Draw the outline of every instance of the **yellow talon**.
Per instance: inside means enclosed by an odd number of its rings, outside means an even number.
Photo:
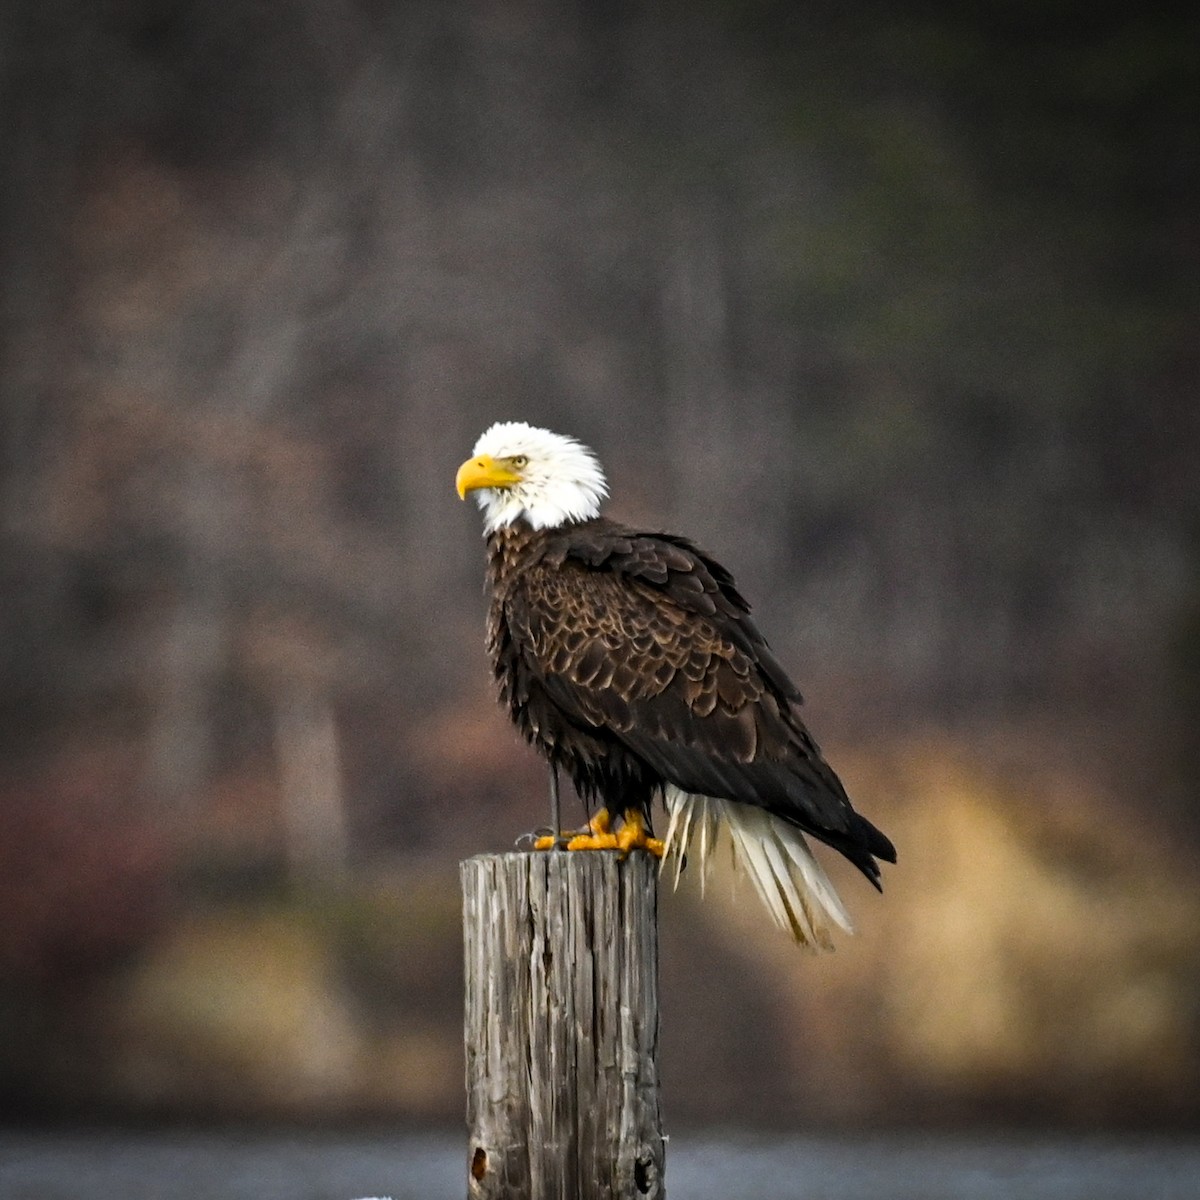
[[[642,849],[659,858],[663,857],[666,848],[662,840],[649,836],[645,819],[639,810],[626,810],[619,831],[613,833],[611,816],[606,808],[601,808],[589,821],[585,829],[577,831],[565,831],[557,838],[548,834],[535,839],[532,844],[534,850],[547,851],[565,843],[566,851],[580,851],[617,850],[624,858],[632,849]]]
[[[640,810],[626,810],[622,826],[616,837],[617,847],[625,856],[633,849],[641,849],[661,859],[665,851],[663,840],[649,836],[645,820]]]
[[[607,809],[602,807],[591,818],[583,830],[562,831],[557,838],[551,835],[546,835],[533,840],[533,850],[547,851],[565,843],[566,850],[582,850],[615,849],[617,844],[611,832],[611,817]]]
[[[576,835],[567,842],[566,847],[567,851],[596,850],[614,850],[619,848],[617,836],[609,832],[604,833]]]

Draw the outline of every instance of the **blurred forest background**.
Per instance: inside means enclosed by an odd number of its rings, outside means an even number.
[[[837,871],[861,933],[821,960],[799,955],[725,886],[662,896],[664,1071],[667,1121],[766,1126],[990,1122],[1195,1129],[1200,1113],[1200,776],[1195,729],[1200,716],[1200,20],[1171,5],[866,3],[384,0],[13,0],[0,10],[0,572],[0,1103],[5,1116],[457,1121],[462,1109],[457,859],[501,848],[545,818],[545,774],[495,706],[484,662],[480,520],[453,495],[453,471],[491,420],[524,418],[583,438],[609,469],[615,517],[685,531],[730,565],[809,700],[809,720],[857,802],[899,845],[883,898]]]

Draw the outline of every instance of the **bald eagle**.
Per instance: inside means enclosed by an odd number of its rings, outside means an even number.
[[[553,796],[560,767],[584,799],[603,806],[581,832],[543,837],[538,848],[643,850],[675,860],[676,877],[690,845],[703,877],[719,828],[729,831],[736,864],[746,871],[776,922],[805,947],[830,948],[833,926],[853,931],[847,912],[809,846],[806,834],[840,852],[879,888],[879,859],[894,863],[896,852],[887,837],[854,810],[843,787],[799,717],[800,694],[759,633],[730,573],[689,539],[631,528],[598,516],[608,486],[591,450],[571,438],[515,421],[489,427],[456,474],[459,497],[475,492],[484,516],[490,597],[486,642],[501,699],[520,731],[550,763]],[[670,820],[662,841],[650,833],[654,799],[664,803]]]

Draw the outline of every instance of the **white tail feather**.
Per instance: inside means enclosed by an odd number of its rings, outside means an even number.
[[[833,949],[833,926],[853,934],[853,925],[829,878],[813,854],[801,830],[756,806],[686,793],[671,785],[664,790],[670,818],[665,840],[667,850],[664,863],[674,856],[675,887],[679,881],[685,855],[693,844],[703,892],[720,824],[728,829],[732,843],[734,867],[748,875],[776,923],[802,945],[810,948]]]

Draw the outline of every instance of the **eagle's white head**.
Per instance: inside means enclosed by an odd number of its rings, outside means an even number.
[[[485,516],[485,531],[489,534],[522,518],[534,529],[550,528],[595,517],[607,490],[604,474],[592,451],[574,439],[520,422],[501,422],[489,427],[476,442],[472,455],[457,471],[456,487],[461,499],[474,490]]]

